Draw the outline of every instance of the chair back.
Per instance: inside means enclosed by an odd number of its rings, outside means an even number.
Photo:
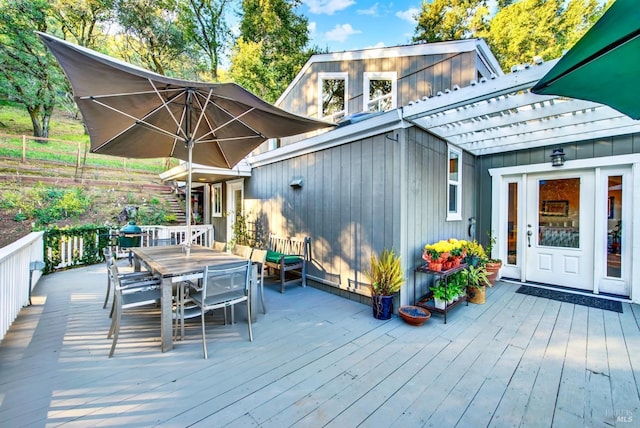
[[[165,246],[176,245],[176,242],[174,238],[156,238],[152,240],[151,239],[150,246]]]
[[[235,263],[224,266],[217,265],[205,267],[202,285],[202,293],[206,306],[215,305],[221,302],[237,302],[248,299],[251,260],[246,262]]]
[[[262,268],[262,265],[266,262],[267,250],[257,249],[253,249],[252,253],[250,258],[252,262],[260,264]]]
[[[109,248],[105,247],[104,249],[103,247],[103,253],[106,265],[108,269],[110,266],[113,262],[113,255]]]
[[[225,242],[215,241],[214,242],[212,246],[213,249],[218,251],[223,252],[226,250],[226,244]]]
[[[252,247],[244,245],[235,245],[232,250],[232,253],[238,256],[248,260],[251,258],[252,248]]]

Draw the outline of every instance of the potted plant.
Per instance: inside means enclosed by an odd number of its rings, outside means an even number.
[[[448,280],[447,287],[447,294],[449,294],[448,302],[451,303],[451,301],[457,301],[462,295],[466,294],[466,280],[462,271],[460,271],[450,276]]]
[[[489,242],[486,248],[486,253],[488,256],[484,264],[484,266],[487,272],[487,277],[490,283],[489,286],[493,286],[497,280],[499,271],[502,265],[502,260],[495,258],[491,258],[493,249],[496,243],[496,238],[488,231]]]
[[[483,266],[474,266],[470,265],[464,273],[465,279],[467,283],[467,294],[469,302],[477,304],[484,304],[486,300],[486,286],[490,284],[486,270]]]
[[[464,247],[466,254],[465,259],[465,263],[471,266],[477,266],[482,262],[486,261],[487,257],[484,249],[481,244],[474,240],[475,241],[465,241]]]
[[[372,301],[373,314],[375,318],[385,320],[390,319],[393,309],[393,295],[399,291],[405,282],[405,278],[402,269],[400,257],[395,254],[393,250],[384,249],[378,258],[375,253],[371,255],[370,270],[364,274],[368,278]]]
[[[453,302],[455,297],[459,296],[459,291],[455,285],[451,283],[447,283],[446,288],[444,281],[438,280],[430,289],[433,294],[434,306],[439,309],[445,309],[447,305]]]
[[[444,286],[438,280],[434,286],[430,287],[433,296],[434,302],[434,306],[439,309],[444,310],[447,304],[446,295],[446,290]]]

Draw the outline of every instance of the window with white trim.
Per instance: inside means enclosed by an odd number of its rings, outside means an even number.
[[[222,183],[212,183],[211,193],[212,192],[211,196],[212,210],[211,208],[212,217],[222,217],[223,212],[222,209]]]
[[[397,102],[397,72],[364,72],[364,78],[363,97],[364,101],[363,112],[370,112],[387,111],[396,108]]]
[[[448,150],[447,177],[447,181],[448,185],[447,190],[447,221],[462,220],[461,202],[462,190],[462,150],[449,145]]]
[[[337,73],[319,73],[319,104],[318,109],[320,119],[331,122],[335,122],[347,115],[348,74],[345,72]]]

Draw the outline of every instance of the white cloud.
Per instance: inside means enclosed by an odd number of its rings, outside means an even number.
[[[334,41],[343,42],[349,37],[355,34],[362,33],[358,30],[354,30],[350,24],[343,24],[341,25],[336,25],[333,29],[329,31],[325,34],[325,38],[330,41]]]
[[[378,14],[378,10],[379,4],[375,2],[370,8],[366,9],[360,9],[356,11],[357,14],[362,15],[368,15],[377,16]]]
[[[316,33],[317,25],[318,24],[314,21],[310,22],[309,21],[308,28],[309,34],[312,36]]]
[[[333,15],[336,11],[340,11],[345,9],[354,4],[355,4],[355,0],[305,0],[304,2],[307,6],[309,8],[309,12],[315,14],[320,14]]]
[[[383,42],[378,42],[378,43],[372,46],[367,46],[363,49],[379,48],[382,48],[386,46],[387,45]]]
[[[410,8],[410,9],[403,11],[396,12],[396,17],[401,18],[399,19],[405,20],[413,24],[417,24],[417,17],[419,14],[419,9],[415,8]]]

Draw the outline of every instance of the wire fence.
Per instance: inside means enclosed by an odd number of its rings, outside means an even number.
[[[90,152],[88,139],[83,141],[73,141],[49,138],[45,138],[22,135],[0,134],[0,157],[24,164],[32,161],[45,162],[50,162],[74,169],[74,179],[87,178],[91,175],[95,176],[99,170],[124,172],[125,174],[138,172],[143,173],[160,173],[176,165],[178,161],[170,158],[136,159],[95,154]]]

